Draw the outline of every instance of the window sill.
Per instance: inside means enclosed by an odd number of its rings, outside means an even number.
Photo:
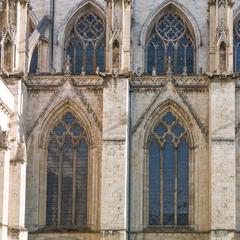
[[[29,233],[37,234],[38,233],[99,233],[99,231],[93,230],[88,227],[71,226],[67,227],[62,226],[58,227],[46,226],[29,226],[28,229]]]
[[[150,226],[146,227],[143,231],[145,233],[192,233],[196,232],[196,231],[194,227],[195,226],[187,225],[188,226],[184,225],[168,226],[166,225],[167,226],[160,225],[162,226]]]

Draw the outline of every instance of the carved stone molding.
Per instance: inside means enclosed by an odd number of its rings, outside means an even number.
[[[10,117],[14,114],[10,109],[4,102],[1,98],[0,96],[0,109],[9,117]]]
[[[9,136],[8,138],[9,135],[8,131],[2,131],[1,126],[0,128],[0,150],[7,150],[9,146],[9,142],[8,140]]]

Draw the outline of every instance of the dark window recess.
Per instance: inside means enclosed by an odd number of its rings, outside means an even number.
[[[31,61],[30,66],[30,71],[28,71],[32,74],[35,74],[37,72],[38,66],[38,47],[35,47],[34,51],[33,52]]]
[[[48,146],[47,187],[47,200],[46,223],[48,226],[59,227],[72,227],[76,226],[82,228],[87,227],[87,196],[88,174],[88,147],[85,130],[71,112],[67,112],[60,121],[56,124],[51,133],[50,141]]]
[[[187,131],[181,124],[176,116],[171,112],[167,112],[160,120],[158,124],[154,129],[152,134],[149,146],[149,225],[189,225],[189,147]]]

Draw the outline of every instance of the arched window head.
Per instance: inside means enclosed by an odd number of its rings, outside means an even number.
[[[71,60],[71,69],[72,73],[78,74],[83,72],[87,74],[95,74],[97,67],[101,71],[105,71],[105,22],[103,18],[94,11],[89,10],[76,19],[72,27],[72,31],[70,33],[68,37],[65,45],[66,53],[66,57],[69,56]]]
[[[168,58],[171,57],[172,61],[172,71],[177,74],[186,73],[193,74],[195,70],[195,47],[194,38],[191,33],[187,25],[182,18],[172,11],[167,11],[167,13],[160,16],[155,23],[148,37],[146,47],[146,71],[150,74],[156,69],[156,74],[165,74],[168,68]]]
[[[48,148],[47,175],[47,194],[46,225],[55,227],[68,226],[66,227],[76,226],[80,228],[87,226],[87,196],[88,174],[88,151],[89,147],[86,138],[86,132],[76,117],[71,112],[67,112],[55,125],[51,132]]]
[[[236,72],[240,72],[240,19],[239,16],[236,22],[235,20],[234,29],[234,38],[233,42],[234,52],[234,71]]]
[[[169,111],[161,116],[157,125],[152,129],[148,148],[149,162],[148,160],[149,178],[149,192],[148,197],[149,212],[148,217],[149,221],[149,225],[189,225],[189,143],[187,130],[178,118],[173,112]]]

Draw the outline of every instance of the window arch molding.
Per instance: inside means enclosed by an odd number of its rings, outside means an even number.
[[[160,119],[170,111],[176,117],[186,130],[187,134],[189,149],[189,210],[189,222],[188,226],[192,226],[196,223],[194,222],[195,216],[195,207],[194,203],[195,195],[195,187],[194,183],[195,175],[195,154],[194,147],[197,141],[198,141],[197,137],[192,134],[194,131],[194,125],[188,113],[180,106],[174,101],[169,99],[161,104],[157,109],[155,109],[146,121],[144,126],[145,130],[144,139],[144,163],[143,170],[144,168],[143,189],[144,189],[143,198],[143,224],[144,228],[151,228],[151,225],[149,223],[149,146],[153,129],[160,123]],[[160,224],[159,227],[163,227],[165,226]]]
[[[65,56],[64,49],[65,45],[66,37],[69,33],[69,26],[71,26],[74,24],[74,20],[80,15],[84,14],[85,9],[93,9],[99,16],[105,20],[106,18],[106,10],[104,6],[97,1],[95,0],[82,0],[71,9],[66,16],[63,21],[58,30],[57,35],[58,49],[57,47],[58,54],[59,52],[58,56],[61,56],[61,59],[56,61],[56,70],[60,72],[64,67]]]
[[[202,44],[202,35],[200,29],[200,28],[196,19],[188,9],[182,4],[177,1],[171,0],[166,0],[162,3],[153,11],[149,15],[145,21],[140,32],[139,37],[139,45],[141,45],[143,50],[142,53],[142,65],[144,70],[146,71],[146,49],[148,38],[157,20],[166,13],[169,9],[178,15],[185,23],[194,39],[195,53],[195,73],[197,73],[199,68],[199,48]]]
[[[100,163],[98,162],[99,156],[99,151],[98,147],[97,142],[100,137],[100,133],[97,129],[92,120],[88,118],[87,114],[83,107],[79,106],[80,105],[71,99],[67,99],[58,104],[49,111],[44,114],[45,115],[36,130],[40,128],[42,133],[39,137],[38,141],[41,152],[40,152],[42,160],[39,163],[39,199],[38,212],[39,210],[38,224],[42,226],[46,226],[46,211],[47,203],[46,205],[47,195],[47,173],[48,149],[48,145],[50,138],[50,133],[59,120],[61,120],[65,113],[70,112],[73,114],[80,124],[85,131],[89,150],[88,155],[88,175],[87,200],[88,204],[87,209],[87,223],[90,228],[96,229],[98,225],[99,221],[98,217],[99,217],[98,209],[99,207],[97,197],[99,193],[100,187],[98,180],[100,168]]]

